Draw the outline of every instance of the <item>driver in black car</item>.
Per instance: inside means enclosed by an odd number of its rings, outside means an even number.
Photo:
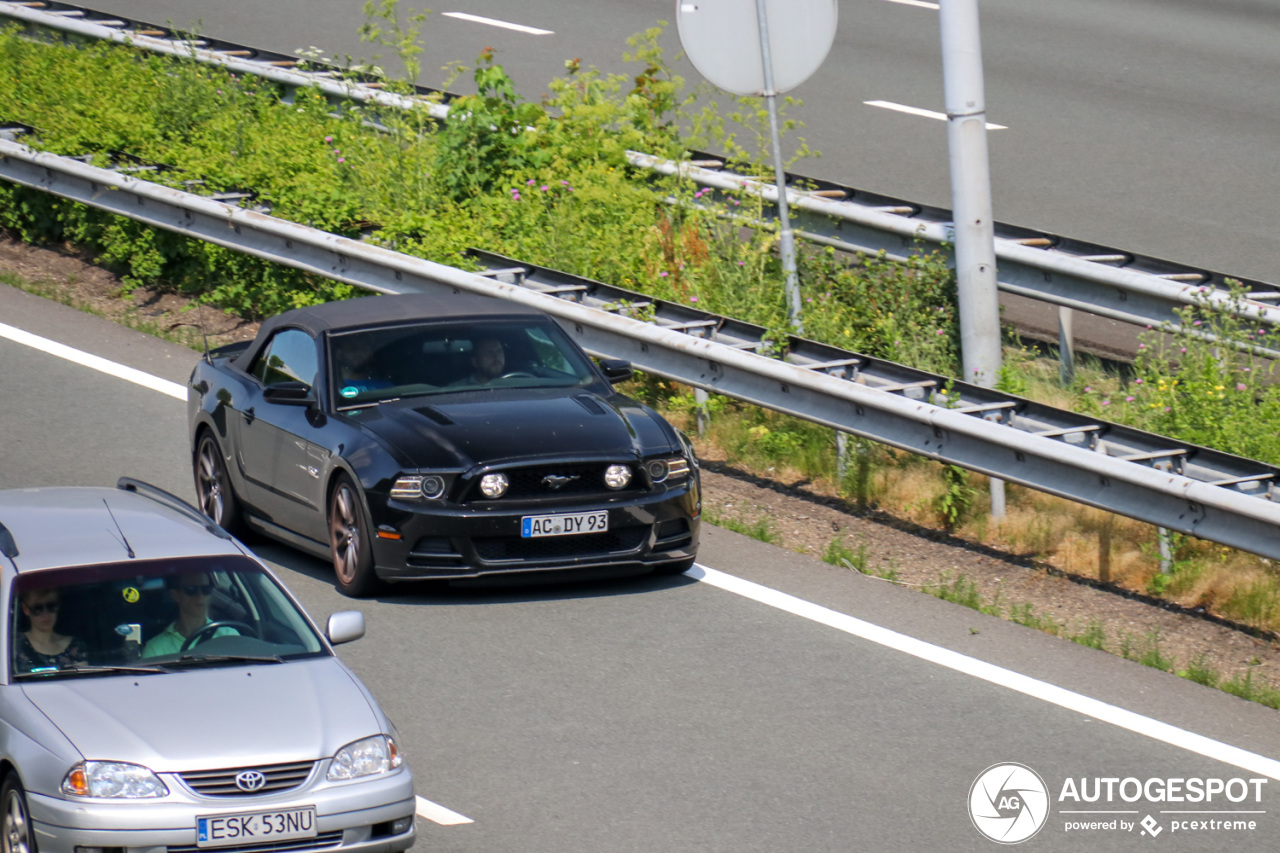
[[[505,351],[502,342],[496,338],[479,338],[475,343],[470,359],[471,372],[467,377],[452,384],[457,385],[485,385],[493,380],[502,376],[505,364]]]
[[[177,618],[160,633],[147,642],[143,650],[143,657],[152,657],[176,654],[182,650],[183,643],[200,629],[212,621],[208,614],[214,587],[211,576],[207,573],[200,572],[172,576],[166,579],[166,586],[169,594],[178,607]],[[229,627],[220,627],[204,640],[220,636],[237,636],[239,632]]]

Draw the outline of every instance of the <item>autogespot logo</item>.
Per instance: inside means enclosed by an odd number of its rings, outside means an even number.
[[[1004,844],[1017,844],[1034,836],[1046,823],[1049,812],[1049,795],[1044,781],[1033,769],[1017,763],[1000,763],[987,769],[975,779],[969,794],[969,812],[974,826],[990,840]]]

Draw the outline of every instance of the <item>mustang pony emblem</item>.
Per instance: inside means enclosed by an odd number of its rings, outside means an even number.
[[[573,481],[579,479],[578,475],[567,476],[555,474],[550,474],[543,477],[541,482],[549,488],[556,490]]]

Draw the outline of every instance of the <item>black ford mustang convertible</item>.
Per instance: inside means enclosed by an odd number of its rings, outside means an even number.
[[[385,580],[474,578],[513,572],[682,572],[693,564],[699,539],[700,491],[696,458],[687,439],[654,411],[612,389],[632,373],[627,361],[593,361],[546,314],[504,301],[466,294],[366,297],[289,311],[264,322],[255,341],[216,348],[197,364],[190,379],[188,414],[196,490],[202,511],[231,532],[246,527],[332,561],[341,591],[352,596],[372,594]]]

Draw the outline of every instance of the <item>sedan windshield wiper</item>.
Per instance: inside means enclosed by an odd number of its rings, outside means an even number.
[[[38,669],[31,671],[17,674],[16,678],[46,678],[51,676],[78,675],[129,674],[154,674],[166,672],[166,667],[159,665],[105,665],[74,664],[58,668]]]
[[[175,667],[198,666],[208,664],[243,663],[283,663],[284,659],[277,656],[236,655],[222,654],[183,654],[174,661],[166,661],[165,665],[169,667]]]

